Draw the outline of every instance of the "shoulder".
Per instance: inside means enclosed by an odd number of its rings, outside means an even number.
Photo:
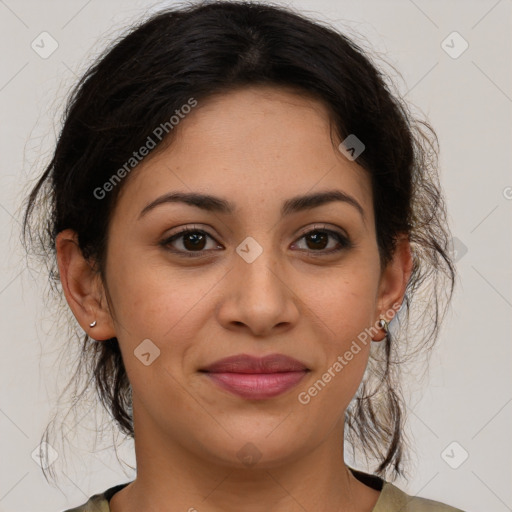
[[[92,495],[88,500],[88,501],[77,507],[63,511],[64,512],[110,512],[109,501],[114,494],[118,491],[127,486],[131,482],[127,482],[109,488],[103,492]]]
[[[404,512],[464,512],[462,510],[440,502],[428,499],[410,495],[401,490],[390,482],[384,482],[381,494],[372,512],[393,512],[397,510]]]
[[[63,511],[64,512],[110,512],[108,501],[103,492],[90,497],[88,501],[77,507]]]

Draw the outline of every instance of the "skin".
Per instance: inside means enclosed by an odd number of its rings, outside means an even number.
[[[67,301],[82,328],[98,341],[117,336],[132,387],[137,479],[114,496],[110,504],[112,512],[196,510],[201,511],[371,511],[381,493],[357,481],[347,469],[343,454],[344,412],[360,384],[368,360],[370,342],[305,406],[296,397],[319,379],[364,329],[374,325],[395,304],[401,304],[413,264],[407,237],[401,238],[391,263],[381,269],[376,238],[370,181],[367,171],[343,156],[331,142],[328,112],[322,103],[286,89],[271,87],[247,87],[200,102],[180,123],[170,146],[143,161],[125,181],[109,229],[105,287],[79,251],[74,231],[64,230],[57,237],[58,264]],[[219,388],[197,370],[219,359],[241,353],[259,356],[277,352],[300,360],[311,370],[298,386],[275,398],[259,401],[245,400]],[[181,203],[165,203],[138,217],[143,208],[157,197],[173,191],[208,193],[236,203],[235,214],[214,213]],[[350,194],[362,206],[364,218],[352,204],[336,201],[281,218],[281,203],[294,196],[334,189]],[[205,258],[187,258],[169,250],[194,252],[190,239],[182,236],[166,248],[158,244],[184,227],[204,230],[212,237],[199,244]],[[354,246],[328,254],[341,244],[331,235],[323,246],[305,234],[320,226],[348,236]],[[160,349],[160,355],[146,367],[133,352],[147,338]],[[235,250],[250,235],[264,251],[249,264]],[[261,459],[249,468],[237,454],[247,452],[247,443],[253,443]],[[380,342],[386,334],[379,330],[372,338]]]

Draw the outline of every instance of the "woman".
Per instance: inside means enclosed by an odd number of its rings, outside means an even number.
[[[134,438],[138,477],[93,496],[75,511],[133,512],[143,510],[254,511],[455,511],[459,509],[400,491],[390,480],[403,473],[403,407],[398,378],[401,357],[413,348],[427,348],[435,339],[444,311],[442,296],[453,291],[454,269],[448,250],[449,233],[436,172],[435,134],[426,123],[416,122],[362,50],[345,36],[284,8],[254,3],[211,2],[157,13],[111,47],[84,76],[71,97],[53,159],[31,193],[25,214],[26,233],[32,241],[36,226],[30,227],[41,194],[46,191],[48,217],[38,236],[58,268],[57,278],[73,315],[85,332],[82,369],[91,365],[99,396],[122,432]],[[377,464],[374,474],[360,472],[345,463],[344,438]],[[413,298],[424,290],[430,293],[417,318]]]

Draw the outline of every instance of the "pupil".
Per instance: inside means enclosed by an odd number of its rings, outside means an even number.
[[[201,242],[204,242],[204,237],[202,234],[198,233],[199,234],[192,234],[186,235],[184,244],[187,249],[195,249],[200,248]],[[187,247],[187,241],[191,241],[193,239],[191,247]]]
[[[315,233],[317,234],[313,234],[309,235],[312,240],[313,238],[313,243],[316,244],[320,243],[321,247],[312,247],[315,248],[324,248],[326,244],[322,244],[322,242],[325,242],[327,237],[327,233]]]

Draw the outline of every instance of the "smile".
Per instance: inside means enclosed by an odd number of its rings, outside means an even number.
[[[210,381],[225,390],[246,399],[258,400],[270,398],[280,395],[291,389],[299,383],[310,370],[302,363],[290,357],[280,354],[271,354],[264,357],[258,357],[241,354],[220,360],[201,370]]]
[[[307,370],[296,371],[273,373],[261,373],[257,374],[243,373],[206,373],[206,376],[210,378],[212,382],[224,389],[245,399],[265,399],[277,396],[289,390],[298,384],[306,374]]]

